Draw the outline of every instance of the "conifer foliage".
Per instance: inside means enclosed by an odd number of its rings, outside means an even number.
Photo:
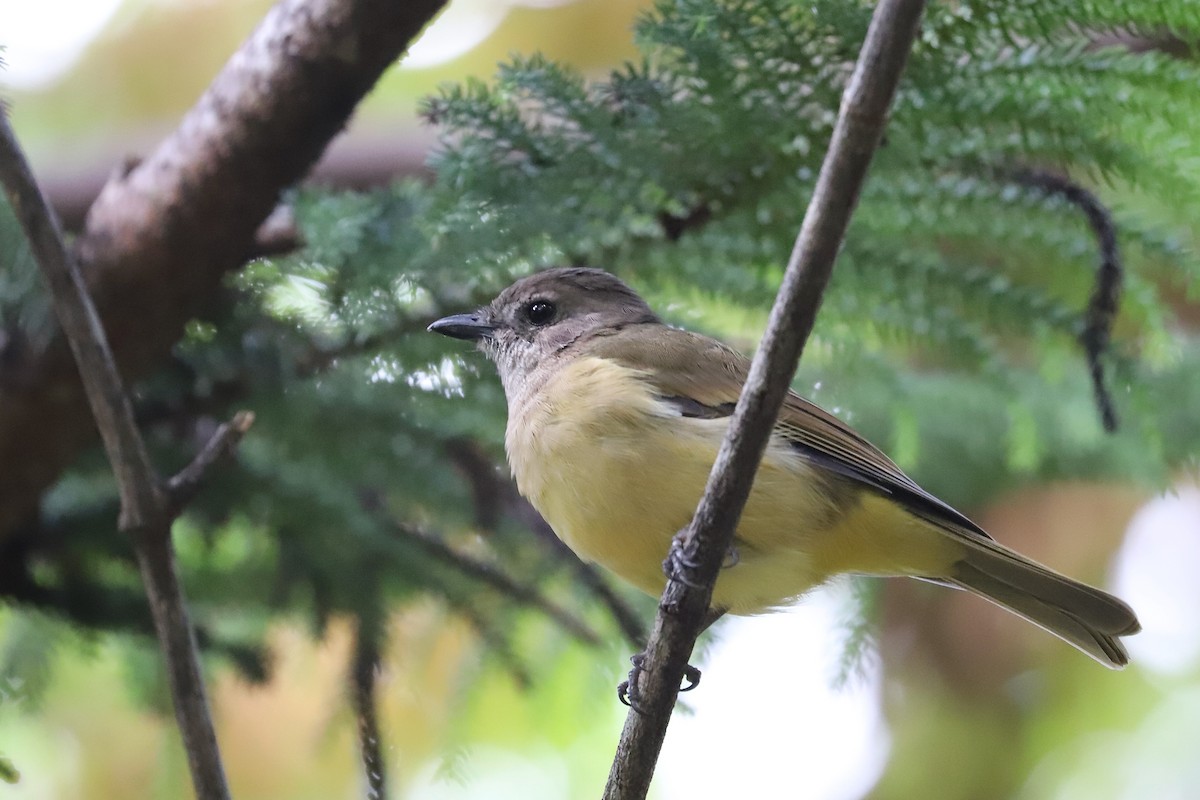
[[[162,463],[181,463],[215,424],[238,408],[254,409],[258,421],[238,456],[183,519],[177,537],[204,644],[252,677],[267,674],[261,636],[270,620],[301,614],[319,632],[332,615],[351,615],[378,636],[381,610],[434,595],[474,625],[499,663],[523,681],[536,674],[524,625],[523,650],[513,640],[517,616],[533,621],[543,658],[564,640],[637,635],[624,595],[566,553],[508,483],[502,457],[503,395],[490,367],[456,343],[424,333],[430,319],[484,302],[517,275],[556,264],[600,265],[628,279],[673,323],[703,330],[749,350],[761,328],[830,135],[840,96],[870,18],[870,6],[846,0],[663,0],[635,28],[644,57],[595,82],[535,54],[512,59],[489,81],[450,86],[425,102],[421,113],[444,135],[432,180],[365,194],[302,193],[296,199],[308,245],[294,256],[251,263],[230,283],[226,304],[192,327],[172,362],[141,387],[138,412]],[[798,379],[797,389],[859,427],[924,484],[957,505],[975,503],[1016,482],[1053,477],[1120,477],[1159,485],[1198,451],[1200,347],[1178,312],[1200,287],[1189,209],[1200,207],[1200,142],[1191,125],[1200,113],[1200,6],[1183,0],[1137,3],[1097,0],[970,0],[932,4]],[[10,601],[104,631],[148,630],[131,560],[112,524],[117,500],[99,453],[84,457],[43,500],[41,519],[3,545],[4,591]],[[1097,411],[1083,346],[1096,272],[1108,253],[1079,198],[1100,198],[1116,231],[1125,290],[1108,349],[1100,354],[1121,426],[1107,435]],[[39,337],[51,322],[15,238],[0,276],[4,336]],[[37,625],[0,653],[8,668],[43,650]]]

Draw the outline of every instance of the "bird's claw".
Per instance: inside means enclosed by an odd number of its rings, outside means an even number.
[[[672,541],[666,558],[663,563],[663,570],[666,576],[670,579],[694,588],[701,588],[702,584],[691,577],[689,573],[693,572],[701,566],[694,558],[692,554],[686,551],[686,546],[676,537]]]
[[[630,660],[633,666],[629,673],[628,678],[617,686],[617,693],[619,701],[640,714],[642,710],[640,703],[640,680],[644,669],[645,653],[641,653],[631,656]],[[680,688],[680,692],[691,691],[699,685],[702,671],[688,663],[685,668],[683,677],[687,684]]]
[[[695,588],[700,588],[701,584],[689,574],[700,568],[700,562],[695,559],[693,553],[687,552],[687,546],[680,543],[679,538],[673,538],[666,558],[663,563],[663,571],[669,579],[676,581]],[[736,544],[732,544],[728,547],[721,569],[729,569],[740,563],[740,551]]]
[[[639,702],[640,692],[640,682],[645,656],[643,652],[630,657],[632,667],[626,680],[617,685],[617,695],[621,703],[641,713]]]

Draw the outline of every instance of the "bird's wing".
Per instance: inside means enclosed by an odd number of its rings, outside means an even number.
[[[579,343],[581,351],[642,371],[664,400],[678,408],[682,416],[710,418],[731,416],[749,371],[748,359],[715,339],[658,324],[637,324],[603,332]],[[774,431],[816,465],[895,500],[920,517],[960,534],[991,537],[965,516],[919,486],[876,447],[836,417],[789,390],[776,423]]]

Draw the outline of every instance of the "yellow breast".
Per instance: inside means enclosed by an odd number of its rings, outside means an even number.
[[[550,379],[511,407],[505,445],[517,484],[556,532],[582,559],[597,562],[648,593],[660,594],[664,581],[662,566],[673,534],[688,524],[701,495],[729,420],[686,418],[658,398],[642,373],[601,358],[578,358],[559,368]],[[903,515],[906,528],[913,519],[885,501],[863,503],[859,492],[830,493],[825,482],[785,442],[770,444],[737,531],[738,564],[720,574],[713,603],[734,613],[751,613],[785,603],[836,572],[907,573],[909,568],[875,546],[894,536],[877,536],[878,531],[895,528],[895,513]],[[920,574],[927,564],[913,566]]]

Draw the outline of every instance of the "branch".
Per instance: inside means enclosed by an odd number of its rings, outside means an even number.
[[[515,580],[491,564],[454,549],[438,537],[410,525],[392,522],[389,527],[398,536],[416,545],[426,553],[470,577],[474,578],[522,604],[539,610],[554,620],[570,634],[585,644],[598,645],[602,639],[586,623],[533,588]]]
[[[484,530],[496,531],[502,509],[544,541],[558,559],[571,567],[583,582],[608,610],[625,638],[634,647],[639,649],[645,646],[645,626],[635,609],[617,593],[594,566],[583,561],[559,538],[527,499],[521,496],[511,481],[498,474],[493,462],[480,449],[476,443],[466,439],[451,439],[444,444],[444,451],[470,482],[474,498],[477,525]]]
[[[379,643],[382,632],[360,615],[355,638],[355,646],[351,670],[351,687],[352,703],[358,723],[360,752],[367,781],[367,800],[385,800],[388,796],[386,788],[386,765],[383,757],[382,740],[377,711],[376,694],[376,681],[381,658]]]
[[[179,511],[197,494],[207,473],[214,464],[223,457],[232,454],[255,419],[253,412],[247,411],[238,411],[230,422],[221,424],[206,444],[189,464],[167,482],[166,489],[173,517],[178,516]]]
[[[277,205],[255,232],[253,244],[249,254],[250,258],[278,257],[294,252],[305,245],[304,237],[297,226],[294,211],[289,205]]]
[[[505,481],[511,493],[509,511],[548,546],[557,558],[575,571],[579,578],[607,609],[627,642],[635,648],[644,648],[646,641],[646,623],[631,604],[614,589],[597,567],[584,561],[559,538],[540,514],[525,497],[520,496],[511,482]]]
[[[1116,432],[1118,424],[1113,398],[1106,383],[1102,359],[1109,348],[1113,324],[1118,310],[1124,276],[1113,219],[1108,210],[1094,194],[1065,176],[1038,169],[1022,169],[1009,172],[1010,179],[1022,185],[1036,189],[1049,196],[1060,196],[1083,212],[1096,238],[1100,257],[1092,292],[1085,314],[1085,326],[1079,339],[1085,351],[1094,394],[1104,428],[1109,433]]]
[[[429,179],[430,172],[427,162],[429,150],[437,143],[437,135],[432,129],[423,128],[404,132],[390,131],[383,135],[370,135],[358,130],[333,141],[310,172],[304,183],[340,190],[367,190],[385,188],[403,179],[414,178]],[[127,155],[132,142],[155,141],[159,134],[136,128],[131,130],[117,143],[93,153],[82,163],[72,160],[70,164],[46,163],[40,172],[41,183],[65,230],[78,233],[84,227],[88,210],[98,196],[111,173],[111,165],[118,162]]]
[[[474,629],[489,652],[508,673],[520,689],[526,690],[533,686],[533,678],[529,669],[517,653],[505,632],[496,622],[484,615],[478,607],[467,602],[462,603],[452,602],[453,611],[463,617]]]
[[[569,561],[581,580],[608,610],[627,642],[634,648],[644,648],[646,641],[645,622],[629,602],[618,593],[595,566],[583,561],[560,540],[553,535],[553,543],[557,543],[555,551],[563,561]]]
[[[1115,47],[1124,49],[1130,53],[1137,54],[1157,52],[1181,61],[1194,61],[1200,56],[1192,40],[1166,30],[1150,31],[1131,29],[1096,30],[1090,34],[1087,49],[1092,51]]]
[[[118,483],[121,500],[120,527],[132,539],[170,681],[176,716],[188,757],[197,798],[228,798],[228,791],[199,665],[198,648],[177,574],[170,539],[171,518],[167,500],[135,423],[132,407],[121,380],[104,331],[80,273],[65,246],[58,223],[36,183],[5,115],[0,113],[0,178],[29,240],[35,258],[50,287],[55,309],[73,352],[104,446]]]
[[[264,18],[173,133],[143,162],[109,180],[91,209],[76,252],[122,375],[132,380],[166,359],[188,320],[204,312],[206,300],[220,289],[223,276],[268,242],[255,245],[256,232],[278,202],[280,192],[303,177],[333,137],[343,129],[358,102],[444,4],[444,0],[281,0]],[[0,538],[36,513],[39,496],[96,436],[65,338],[58,334],[46,347],[32,348],[0,371],[0,464],[23,464],[0,484]]]
[[[815,317],[871,159],[885,126],[886,116],[919,25],[924,0],[881,0],[877,6],[854,72],[845,92],[836,127],[764,335],[694,518],[686,530],[677,535],[672,548],[696,568],[682,567],[668,580],[646,651],[637,708],[630,708],[605,790],[605,800],[645,798],[683,675],[696,638],[709,611],[713,587],[753,481],[755,473]]]

